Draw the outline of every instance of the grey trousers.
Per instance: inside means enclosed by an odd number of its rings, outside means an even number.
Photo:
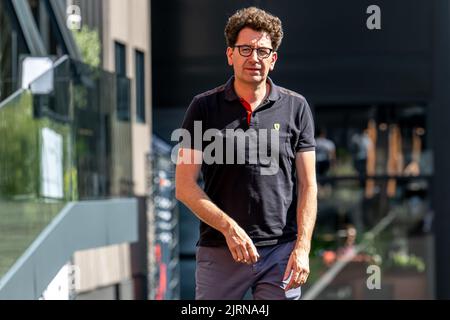
[[[196,270],[196,300],[241,300],[249,289],[251,288],[254,300],[298,300],[301,295],[301,287],[285,291],[284,289],[289,282],[290,278],[283,282],[283,276],[291,253],[295,244],[295,240],[277,245],[262,247],[257,247],[260,258],[257,263],[250,265],[235,262],[233,259],[228,247],[197,247],[196,257],[197,261]]]

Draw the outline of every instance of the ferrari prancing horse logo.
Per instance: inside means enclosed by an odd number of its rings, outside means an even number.
[[[274,123],[274,129],[278,131],[280,130],[280,124],[278,123]]]

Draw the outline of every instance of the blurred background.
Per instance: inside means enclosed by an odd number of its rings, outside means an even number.
[[[318,214],[311,252],[311,275],[303,290],[303,299],[450,299],[450,195],[450,153],[447,140],[450,115],[450,13],[449,1],[402,0],[378,2],[381,30],[367,28],[369,1],[262,1],[153,0],[0,0],[0,299],[194,299],[195,287],[195,246],[198,236],[198,219],[174,198],[174,166],[170,158],[172,148],[171,133],[180,126],[187,107],[195,95],[223,84],[233,74],[225,59],[224,27],[229,16],[242,7],[254,5],[281,17],[285,34],[274,73],[270,75],[275,83],[306,96],[315,117],[317,146]]]

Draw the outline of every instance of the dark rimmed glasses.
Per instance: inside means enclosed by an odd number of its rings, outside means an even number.
[[[260,47],[258,48],[254,48],[248,45],[235,45],[234,48],[238,48],[238,51],[240,55],[244,57],[248,57],[252,55],[254,50],[256,50],[258,58],[263,59],[265,59],[269,57],[273,51],[273,49],[271,48]]]

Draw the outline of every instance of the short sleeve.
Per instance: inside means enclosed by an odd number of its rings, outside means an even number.
[[[315,133],[315,128],[314,121],[310,107],[306,100],[305,100],[299,116],[300,131],[299,136],[296,147],[296,152],[315,151],[316,143],[314,135]]]
[[[180,138],[179,142],[181,147],[184,148],[194,149],[202,151],[203,149],[203,144],[202,140],[203,134],[203,123],[204,119],[202,110],[201,106],[201,102],[199,98],[195,97],[189,106],[185,114],[181,129],[182,127],[188,135],[183,134]]]

